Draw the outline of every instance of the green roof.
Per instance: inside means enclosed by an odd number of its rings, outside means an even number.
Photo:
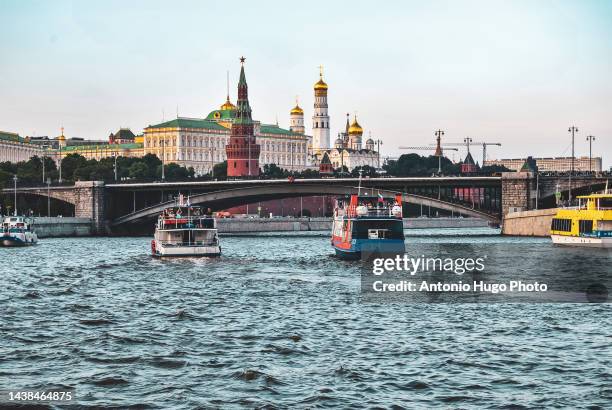
[[[64,152],[92,151],[96,150],[101,151],[117,149],[135,149],[144,147],[142,143],[126,143],[124,144],[108,144],[100,145],[102,144],[94,145],[83,145],[67,146],[62,148],[61,151]],[[54,151],[59,151],[58,149]]]
[[[148,129],[155,128],[196,128],[229,131],[229,128],[223,126],[214,121],[209,120],[209,118],[213,118],[215,112],[221,113],[221,119],[231,119],[230,115],[233,115],[233,110],[215,110],[208,115],[206,119],[180,118],[147,127]],[[303,134],[295,133],[286,129],[281,128],[277,125],[273,124],[261,124],[260,131],[263,134],[285,135],[292,136],[300,136]]]
[[[12,141],[17,142],[21,142],[22,144],[26,140],[22,138],[16,133],[1,131],[0,132],[0,140]]]
[[[263,134],[289,135],[299,135],[301,136],[302,134],[297,133],[281,128],[277,125],[271,124],[261,124],[260,131]]]
[[[213,121],[206,119],[179,118],[178,118],[177,119],[154,125],[150,125],[148,128],[197,128],[219,130],[227,130],[227,128],[220,125]]]
[[[210,112],[206,118],[206,120],[214,121],[225,120],[233,120],[235,114],[235,110],[215,110],[211,112]]]

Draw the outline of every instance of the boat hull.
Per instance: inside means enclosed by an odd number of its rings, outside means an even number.
[[[350,242],[344,242],[333,240],[332,244],[337,256],[343,259],[355,260],[370,255],[390,255],[405,254],[405,245],[404,240],[398,239],[357,239]]]
[[[23,238],[15,236],[2,236],[0,239],[0,247],[20,247],[31,246],[37,243],[37,239],[35,236],[27,237]]]
[[[588,237],[580,236],[558,235],[553,234],[551,237],[553,243],[557,245],[574,246],[586,247],[601,248],[612,248],[612,237]]]
[[[221,255],[221,247],[217,245],[203,246],[164,246],[157,243],[152,250],[153,256],[158,257],[216,257]]]

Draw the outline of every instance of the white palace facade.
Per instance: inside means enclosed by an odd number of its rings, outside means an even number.
[[[28,161],[31,157],[36,156],[42,157],[47,152],[42,147],[30,143],[28,138],[23,138],[15,133],[0,131],[0,162],[11,162],[15,163],[23,161]]]
[[[152,153],[163,159],[167,163],[173,162],[186,167],[193,167],[198,175],[209,173],[214,165],[226,161],[226,152],[225,147],[229,142],[231,131],[231,126],[236,108],[230,101],[228,96],[226,102],[217,110],[212,111],[205,119],[180,117],[160,124],[148,126],[144,131],[144,154]],[[260,165],[275,164],[281,168],[293,171],[301,171],[309,168],[308,157],[308,149],[311,138],[304,134],[303,110],[297,105],[290,111],[291,129],[284,129],[275,124],[265,124],[255,121],[255,132],[256,140],[260,147]]]

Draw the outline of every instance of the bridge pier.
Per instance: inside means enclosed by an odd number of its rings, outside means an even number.
[[[105,183],[102,181],[76,181],[73,193],[73,202],[75,206],[75,217],[80,218],[89,218],[92,222],[92,233],[95,235],[107,234],[106,226],[105,209]]]
[[[534,172],[504,172],[502,175],[502,193],[501,197],[502,203],[502,217],[511,212],[526,211],[535,208],[535,202],[537,198],[537,194],[535,191],[536,185]]]

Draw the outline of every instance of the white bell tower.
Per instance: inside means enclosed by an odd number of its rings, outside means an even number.
[[[320,79],[314,86],[315,96],[313,122],[312,127],[313,142],[312,147],[314,153],[331,148],[330,147],[330,119],[328,113],[328,107],[327,98],[328,86],[323,80],[323,67],[319,65],[320,73]]]

